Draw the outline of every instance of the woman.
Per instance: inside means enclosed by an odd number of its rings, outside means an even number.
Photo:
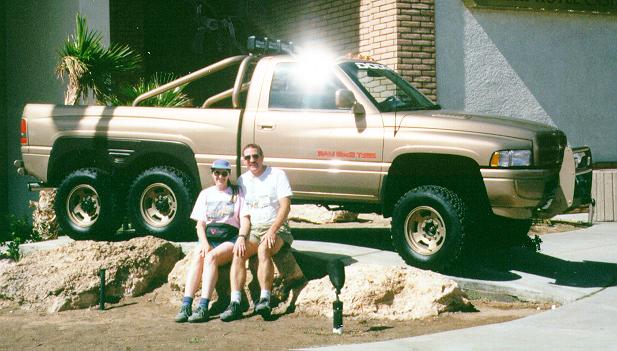
[[[175,318],[175,322],[206,322],[209,318],[209,302],[218,278],[218,266],[229,263],[233,256],[234,245],[239,233],[246,236],[250,228],[250,221],[246,216],[242,222],[239,215],[244,202],[243,195],[239,193],[238,187],[232,185],[229,179],[231,171],[231,164],[225,160],[215,160],[211,168],[213,181],[215,185],[201,191],[191,215],[192,219],[197,221],[197,233],[199,242],[194,252],[193,259],[188,271],[184,296],[180,310]],[[202,283],[201,298],[196,309],[192,311],[193,298],[201,277]]]

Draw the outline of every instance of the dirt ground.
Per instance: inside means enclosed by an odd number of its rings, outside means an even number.
[[[537,313],[551,306],[518,302],[472,301],[477,311],[467,312],[445,313],[435,318],[397,322],[371,320],[344,320],[344,332],[341,336],[332,334],[332,321],[328,319],[303,316],[296,313],[278,316],[274,321],[264,321],[260,316],[247,314],[243,320],[223,324],[215,315],[207,324],[177,324],[173,320],[178,308],[169,301],[174,296],[166,285],[151,293],[137,298],[128,298],[117,304],[108,304],[105,310],[91,309],[60,312],[52,315],[22,310],[15,304],[0,308],[0,350],[63,350],[84,349],[103,350],[218,349],[283,350],[294,348],[379,341],[396,338],[407,337],[512,320]]]
[[[471,300],[476,311],[448,313],[430,319],[402,321],[360,320],[344,319],[344,334],[335,336],[332,332],[332,321],[326,318],[305,316],[295,313],[277,316],[273,321],[264,321],[258,316],[246,313],[244,319],[229,323],[223,323],[214,315],[209,322],[202,324],[179,324],[172,321],[179,307],[175,303],[180,297],[178,292],[173,292],[165,285],[153,292],[137,298],[126,298],[116,304],[108,304],[103,312],[95,308],[49,314],[23,310],[15,303],[4,301],[0,308],[0,350],[58,350],[89,349],[98,350],[225,349],[278,350],[329,345],[369,342],[427,334],[517,319],[552,308],[547,304],[538,304],[516,301],[504,302],[481,300]],[[336,224],[316,226],[304,224],[295,224],[297,239],[310,239],[314,236],[330,236],[333,241],[372,247],[389,246],[384,240],[390,234],[385,227],[390,223],[370,220],[359,226],[371,228],[365,233],[359,233],[358,225]],[[580,229],[580,226],[567,223],[539,223],[533,227],[530,234],[537,235]],[[362,234],[363,240],[357,243],[358,234]]]

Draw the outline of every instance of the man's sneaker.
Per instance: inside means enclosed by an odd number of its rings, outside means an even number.
[[[178,313],[175,317],[175,322],[182,323],[187,321],[189,317],[192,313],[192,306],[190,305],[182,305],[179,312]]]
[[[227,308],[222,314],[221,312],[220,318],[222,321],[227,322],[233,321],[241,318],[242,316],[241,307],[240,309],[240,304],[236,302],[231,302]]]
[[[192,313],[193,314],[189,317],[188,318],[188,322],[191,323],[198,323],[205,322],[209,320],[209,312],[207,308],[200,306]]]
[[[255,312],[260,315],[265,319],[269,318],[271,313],[271,308],[269,304],[269,300],[265,298],[261,298],[255,307]]]

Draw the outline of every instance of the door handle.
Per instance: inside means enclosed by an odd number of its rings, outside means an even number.
[[[263,130],[267,131],[274,130],[275,128],[275,124],[257,124],[257,126],[259,130]]]

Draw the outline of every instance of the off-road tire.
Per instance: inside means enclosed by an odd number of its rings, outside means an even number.
[[[147,169],[136,178],[130,187],[128,199],[128,206],[133,226],[138,234],[148,234],[171,240],[177,240],[186,238],[190,222],[190,215],[194,200],[194,193],[191,179],[183,172],[172,167],[163,166]]]
[[[95,168],[85,168],[74,171],[65,177],[57,189],[55,205],[55,210],[57,221],[61,228],[61,232],[76,240],[109,240],[114,236],[123,219],[118,212],[110,175],[105,171]]]
[[[450,190],[440,186],[427,185],[415,188],[404,194],[395,205],[393,214],[392,231],[392,238],[394,247],[406,263],[419,268],[440,271],[446,268],[459,259],[463,247],[465,236],[465,227],[467,220],[467,213],[465,204],[459,196]]]

